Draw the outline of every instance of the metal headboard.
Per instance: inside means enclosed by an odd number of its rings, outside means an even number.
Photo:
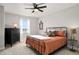
[[[64,30],[67,38],[67,27],[47,27],[46,30],[46,32],[51,31],[59,31]]]

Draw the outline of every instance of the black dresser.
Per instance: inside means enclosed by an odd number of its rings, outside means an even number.
[[[5,28],[5,48],[7,44],[10,44],[11,46],[18,41],[20,42],[20,30],[17,28]]]

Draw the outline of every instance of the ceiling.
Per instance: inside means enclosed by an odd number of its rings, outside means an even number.
[[[43,5],[47,5],[47,8],[43,9],[45,11],[43,12],[37,11],[34,13],[32,13],[32,10],[28,9],[30,10],[28,10],[24,8],[33,7],[31,3],[0,3],[0,5],[4,6],[5,8],[5,12],[16,14],[28,16],[37,17],[45,16],[50,15],[53,13],[57,12],[64,9],[72,7],[78,4],[76,3],[46,3]]]

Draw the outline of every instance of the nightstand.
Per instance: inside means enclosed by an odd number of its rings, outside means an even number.
[[[68,39],[67,42],[67,48],[71,50],[72,51],[78,51],[78,40],[76,40]]]

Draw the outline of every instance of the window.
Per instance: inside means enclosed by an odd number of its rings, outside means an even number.
[[[20,25],[22,32],[30,33],[30,21],[27,19],[21,19],[20,21]]]

